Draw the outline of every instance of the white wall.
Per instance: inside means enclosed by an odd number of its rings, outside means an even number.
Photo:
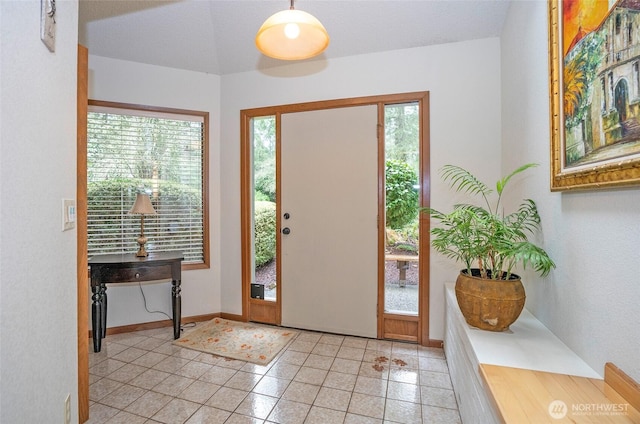
[[[209,189],[210,207],[209,212],[211,265],[210,269],[182,271],[182,308],[183,324],[187,317],[213,313],[221,310],[220,295],[220,200],[220,132],[221,122],[219,117],[220,77],[215,75],[142,64],[89,55],[89,99],[203,111],[209,111]],[[108,327],[163,320],[168,318],[161,314],[150,314],[145,311],[142,295],[137,284],[109,286],[107,293],[109,305]],[[149,310],[162,310],[171,317],[170,282],[142,284]]]
[[[513,2],[510,8],[501,40],[502,64],[502,120],[503,126],[502,165],[505,172],[523,162],[538,162],[540,166],[518,185],[514,197],[530,197],[536,200],[543,222],[544,246],[556,262],[558,268],[545,280],[527,273],[527,308],[591,366],[596,372],[603,373],[604,362],[611,361],[640,382],[640,320],[638,270],[640,259],[640,188],[594,190],[582,192],[551,193],[549,189],[549,158],[550,140],[547,36],[547,2]]]
[[[436,172],[445,163],[456,163],[476,170],[480,176],[495,179],[500,171],[500,69],[499,39],[495,38],[451,44],[379,53],[322,61],[289,65],[265,72],[249,72],[222,76],[222,98],[221,173],[224,183],[221,189],[221,219],[223,223],[221,235],[225,247],[221,254],[221,302],[225,312],[241,314],[240,182],[238,177],[240,173],[240,110],[257,107],[373,95],[418,91],[430,91],[431,125],[432,206],[443,209],[452,203],[447,189],[441,183]],[[456,266],[434,256],[431,268],[430,338],[442,340],[444,333],[444,282],[455,279]]]
[[[72,0],[57,3],[57,37],[55,53],[50,53],[40,39],[40,0],[0,1],[1,54],[0,77],[2,89],[0,117],[1,160],[0,277],[1,282],[0,315],[1,348],[0,359],[0,423],[64,423],[64,398],[71,394],[72,423],[77,421],[77,359],[76,230],[62,232],[62,198],[76,198],[76,99],[78,3]]]

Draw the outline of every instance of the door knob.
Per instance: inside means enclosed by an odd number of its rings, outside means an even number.
[[[284,213],[283,217],[284,217],[285,220],[288,220],[290,218],[290,214],[288,213]]]
[[[286,235],[290,234],[290,228],[286,227],[282,229],[282,233]]]

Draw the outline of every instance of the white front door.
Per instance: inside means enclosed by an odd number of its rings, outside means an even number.
[[[281,248],[282,272],[281,277],[282,325],[291,327],[370,337],[377,337],[377,242],[378,182],[377,106],[372,105],[283,114],[281,122],[281,226],[283,230]]]

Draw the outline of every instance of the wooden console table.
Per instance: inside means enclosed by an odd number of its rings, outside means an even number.
[[[94,352],[99,352],[101,348],[101,339],[106,336],[107,313],[107,303],[106,284],[172,279],[171,291],[173,318],[174,339],[178,339],[180,335],[181,305],[181,262],[184,258],[182,252],[160,252],[158,253],[150,253],[148,257],[136,257],[135,253],[119,254],[96,255],[89,259],[88,264],[90,268],[90,281],[92,293],[92,332],[94,348]]]

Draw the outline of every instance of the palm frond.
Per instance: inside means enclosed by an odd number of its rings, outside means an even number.
[[[540,229],[541,218],[540,217],[535,202],[530,199],[525,199],[517,211],[504,217],[504,221],[509,224],[509,226],[523,234],[522,237],[526,239],[525,231],[531,234]]]
[[[498,212],[501,198],[507,184],[517,174],[537,165],[530,163],[519,167],[496,183],[497,200],[492,205],[487,197],[494,192],[469,172],[458,166],[447,165],[441,169],[442,178],[456,191],[474,195],[481,194],[487,204],[487,208],[467,203],[455,204],[451,212],[445,213],[429,208],[424,209],[438,225],[431,228],[432,244],[435,251],[464,264],[470,274],[472,265],[477,263],[481,275],[496,279],[509,279],[515,265],[519,263],[525,267],[532,267],[542,276],[546,276],[555,265],[544,250],[529,241],[528,236],[539,230],[541,220],[535,202],[530,199],[525,199],[515,212],[506,215]]]
[[[449,182],[451,187],[458,192],[464,192],[472,194],[480,194],[484,196],[487,196],[493,192],[488,186],[474,176],[468,171],[460,167],[453,165],[444,165],[440,172],[442,178],[445,182]]]
[[[499,180],[496,185],[496,190],[499,195],[501,195],[505,187],[510,179],[514,176],[532,167],[538,166],[538,164],[533,163],[529,163],[519,167],[508,175]]]
[[[532,266],[535,270],[538,273],[543,277],[549,274],[552,268],[556,268],[556,265],[544,250],[537,246],[529,242],[525,241],[517,244],[514,248],[514,258],[518,261],[522,263],[523,267]]]

